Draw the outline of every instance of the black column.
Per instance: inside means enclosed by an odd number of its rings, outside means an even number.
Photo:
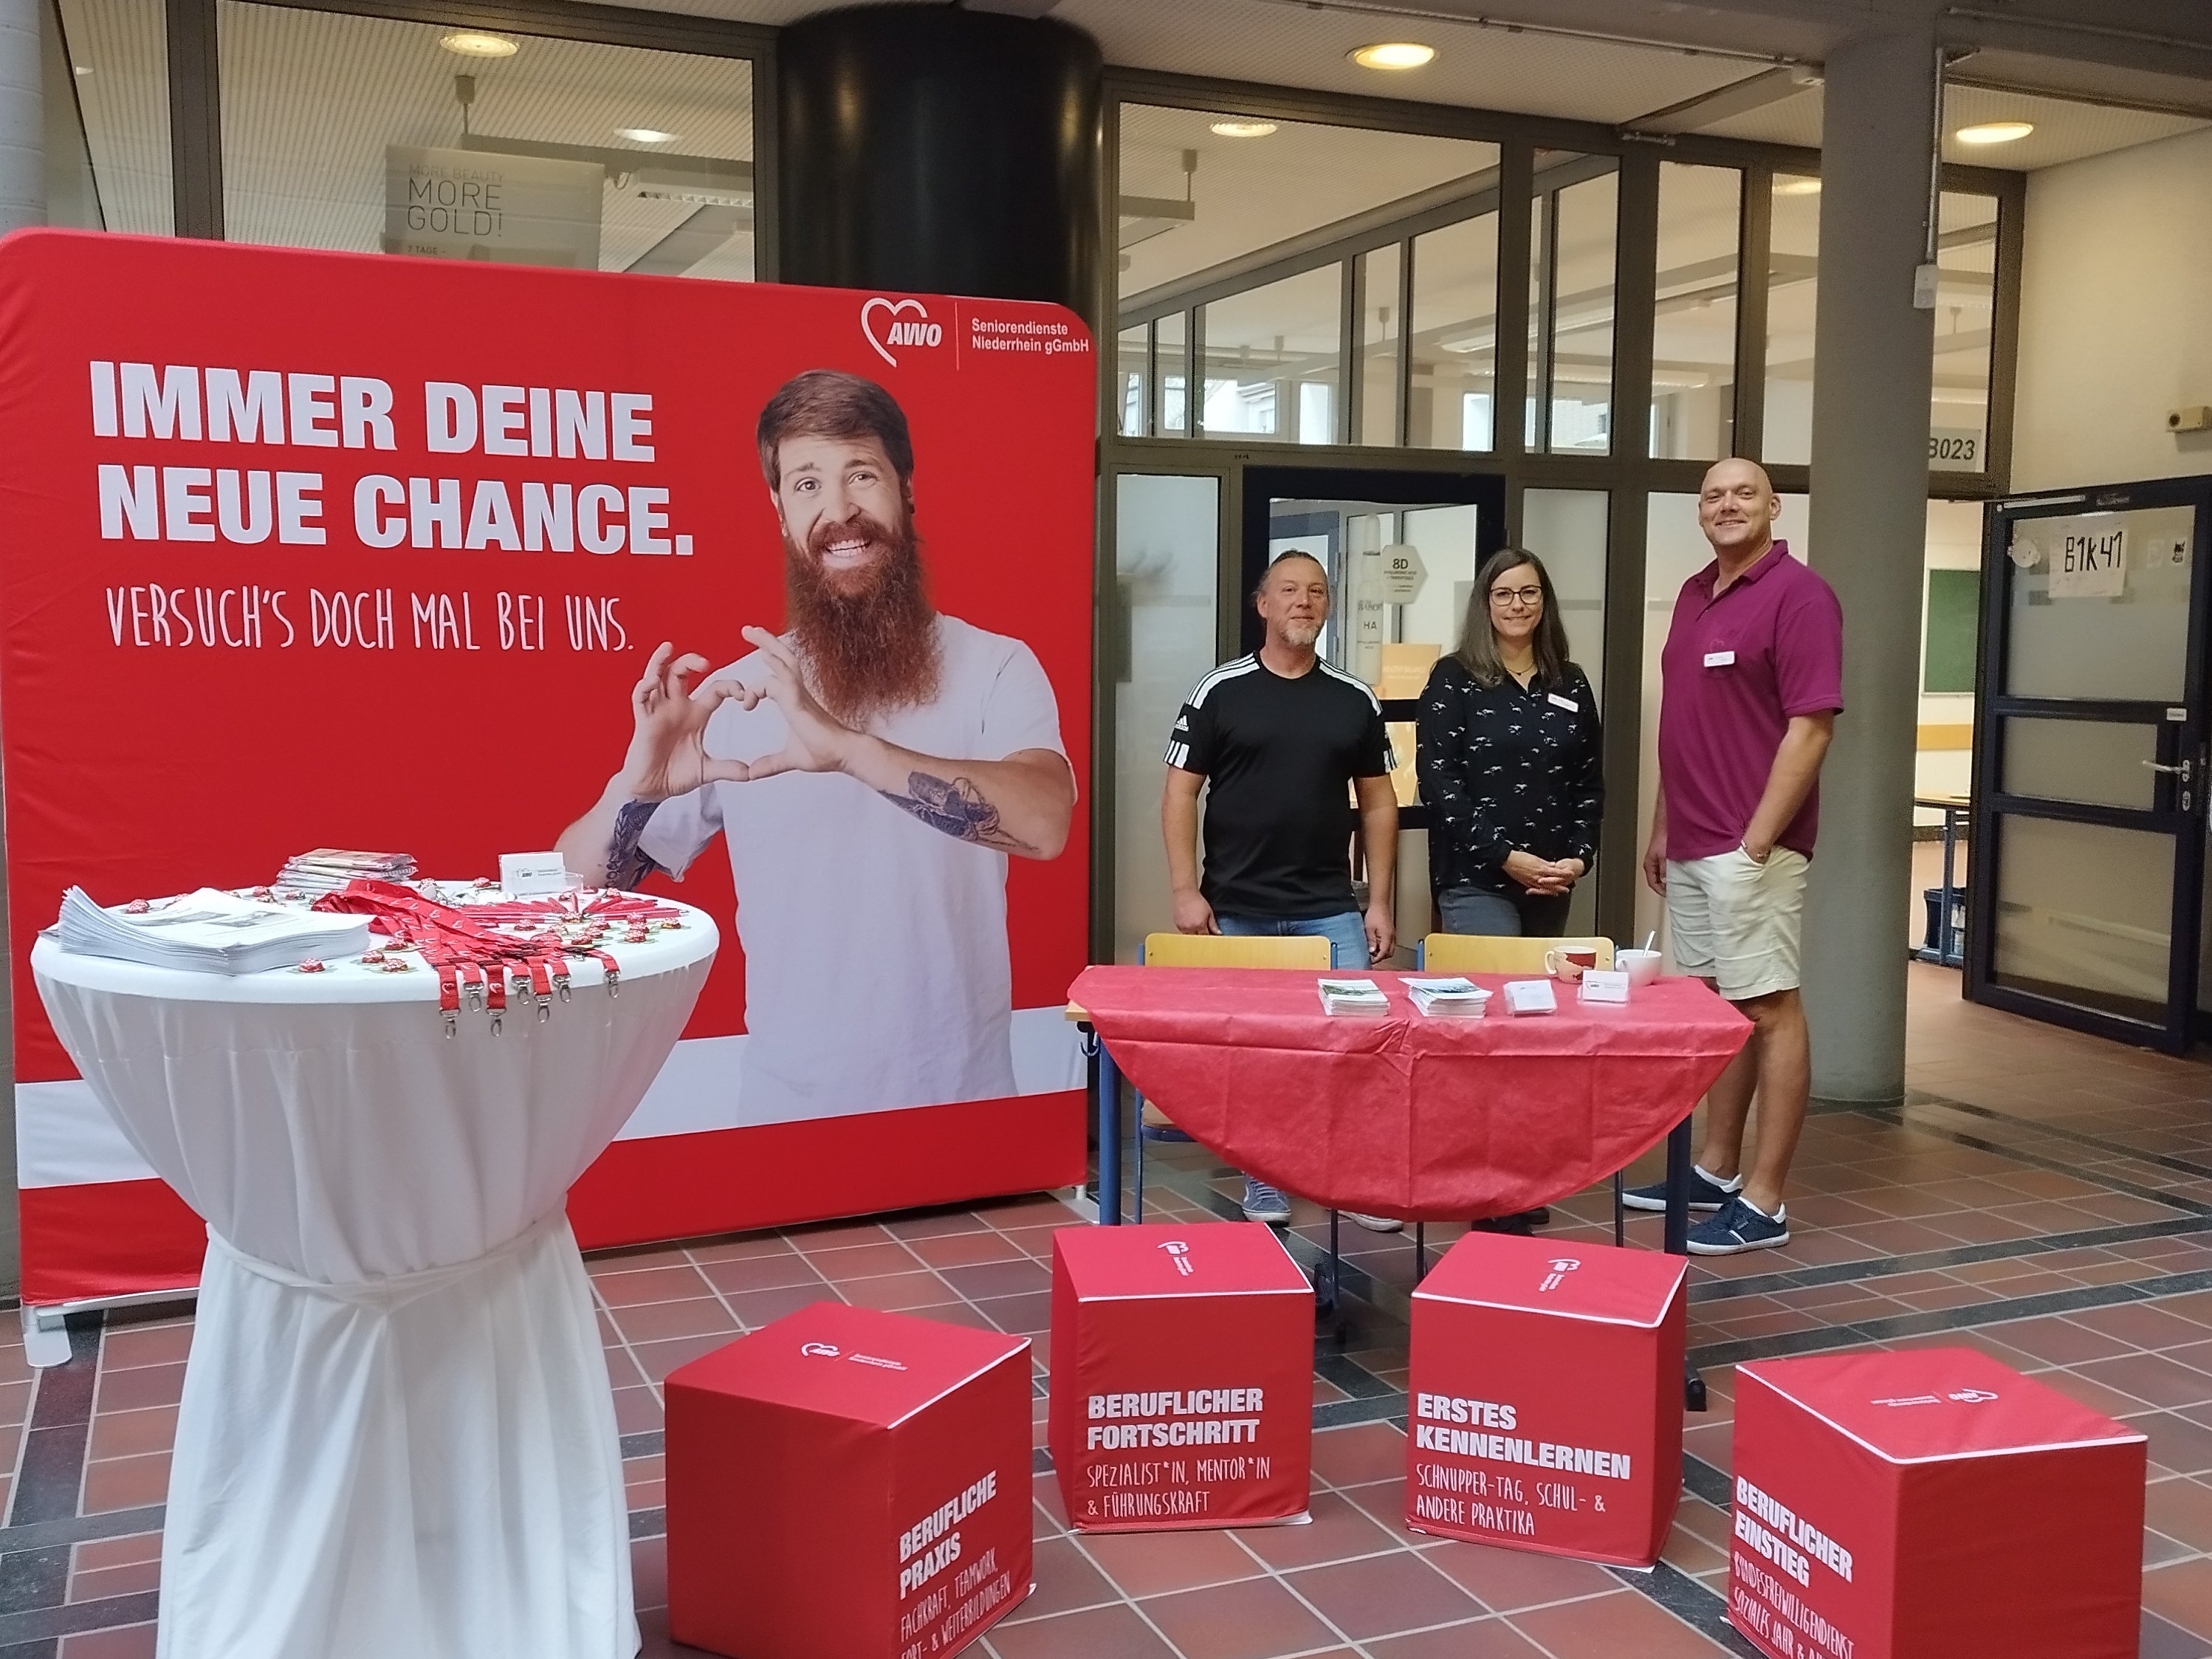
[[[859,7],[817,15],[786,28],[778,38],[781,276],[785,282],[1059,301],[1096,325],[1099,246],[1101,55],[1092,38],[1065,23],[938,6],[902,4]]]

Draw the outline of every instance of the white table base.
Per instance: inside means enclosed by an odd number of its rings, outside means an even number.
[[[158,1659],[624,1659],[638,1651],[618,1438],[589,1286],[566,1216],[558,1211],[479,1260],[365,1284],[324,1285],[243,1255],[211,1234],[179,1422],[162,1558]]]

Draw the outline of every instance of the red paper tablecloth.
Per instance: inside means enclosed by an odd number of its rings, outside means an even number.
[[[1620,1169],[1655,1145],[1689,1111],[1749,1037],[1751,1023],[1698,981],[1666,978],[1633,989],[1627,1005],[1580,1005],[1572,986],[1555,985],[1559,1007],[1553,1016],[1510,1017],[1496,996],[1481,1018],[1427,1018],[1415,1012],[1395,973],[1369,974],[1391,997],[1388,1017],[1331,1017],[1322,1012],[1314,972],[1279,969],[1223,970],[1105,965],[1089,967],[1069,990],[1131,1083],[1223,1161],[1299,1195],[1339,1209],[1430,1221],[1505,1214],[1552,1202]],[[1470,975],[1494,990],[1507,976]]]

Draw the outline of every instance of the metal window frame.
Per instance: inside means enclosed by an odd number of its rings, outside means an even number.
[[[776,29],[711,18],[596,3],[589,0],[242,0],[246,3],[450,27],[477,28],[585,43],[740,60],[750,64],[754,182],[754,258],[756,280],[775,281],[780,269]],[[165,0],[176,234],[221,240],[224,234],[218,0]]]
[[[1110,416],[1101,424],[1101,594],[1111,594],[1114,481],[1123,472],[1212,474],[1222,480],[1220,649],[1233,654],[1243,602],[1236,568],[1242,537],[1243,471],[1249,465],[1492,471],[1505,477],[1508,538],[1521,536],[1523,495],[1529,488],[1604,490],[1608,499],[1603,659],[1607,688],[1608,798],[1596,892],[1600,928],[1620,937],[1632,931],[1638,860],[1646,543],[1651,495],[1694,493],[1710,462],[1655,458],[1650,452],[1661,161],[1729,167],[1741,176],[1733,453],[1762,458],[1773,175],[1820,175],[1820,150],[1691,134],[1656,143],[1598,124],[1146,70],[1108,69],[1101,221],[1104,246],[1117,247],[1121,111],[1127,103],[1488,143],[1499,147],[1497,185],[1459,203],[1426,205],[1405,222],[1362,227],[1336,241],[1285,248],[1279,258],[1208,284],[1208,293],[1159,296],[1189,307],[1191,362],[1202,362],[1197,301],[1342,259],[1348,301],[1361,298],[1350,262],[1394,241],[1401,248],[1395,442],[1389,447],[1351,443],[1358,428],[1340,420],[1340,445],[1316,447],[1240,438],[1200,441],[1194,407],[1190,437],[1121,438]],[[1541,371],[1528,352],[1530,213],[1538,150],[1603,157],[1619,169],[1611,446],[1607,454],[1546,453],[1548,408],[1540,410],[1538,446],[1524,442],[1526,401]],[[1495,208],[1498,228],[1492,447],[1484,453],[1411,446],[1411,325],[1416,234]],[[2014,173],[1945,164],[1942,187],[1995,197],[1999,210],[1986,469],[1976,474],[1929,474],[1929,499],[2001,498],[2009,486],[2026,179]],[[1361,398],[1358,315],[1348,310],[1340,346],[1340,383],[1347,409]],[[1099,941],[1110,942],[1115,896],[1109,860],[1094,866],[1094,912]],[[1114,821],[1110,783],[1093,791],[1095,845],[1104,846]],[[1118,316],[1117,261],[1102,261],[1098,315]],[[1809,493],[1809,465],[1770,465],[1778,491]],[[1097,753],[1110,761],[1115,737],[1108,709]]]

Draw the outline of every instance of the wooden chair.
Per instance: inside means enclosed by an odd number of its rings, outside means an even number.
[[[1563,947],[1594,950],[1598,969],[1611,969],[1613,962],[1614,943],[1604,938],[1552,938],[1478,935],[1431,933],[1422,940],[1419,957],[1423,972],[1436,974],[1488,973],[1540,975],[1545,973],[1545,957],[1550,950]]]
[[[1545,974],[1545,957],[1550,951],[1563,947],[1594,950],[1598,969],[1612,969],[1615,947],[1611,940],[1597,937],[1569,939],[1431,933],[1422,940],[1418,957],[1423,972],[1436,974],[1479,973],[1538,975]],[[1625,1244],[1625,1175],[1617,1171],[1613,1178],[1616,1245]]]

